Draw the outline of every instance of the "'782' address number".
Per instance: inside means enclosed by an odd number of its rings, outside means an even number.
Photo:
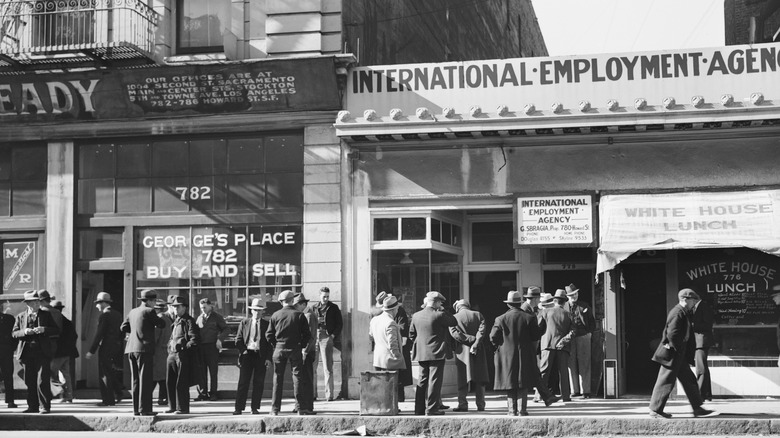
[[[194,186],[192,187],[175,187],[174,189],[179,195],[180,199],[184,201],[191,200],[208,200],[212,199],[212,188],[208,186]]]

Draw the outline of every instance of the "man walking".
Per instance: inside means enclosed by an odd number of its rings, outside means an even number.
[[[268,327],[268,322],[262,318],[264,309],[261,298],[254,298],[249,308],[251,315],[240,322],[236,338],[236,346],[239,352],[238,364],[239,368],[239,374],[235,404],[233,415],[241,415],[246,406],[249,387],[251,381],[252,389],[251,412],[254,415],[260,414],[259,410],[263,393],[264,380],[267,368],[270,364],[271,348],[266,339],[265,334]]]
[[[15,318],[4,311],[0,313],[0,377],[4,383],[5,393],[5,402],[8,408],[16,408],[15,400],[14,381],[14,377],[13,373],[14,369],[14,352],[17,342],[12,335],[14,327]]]
[[[171,336],[168,342],[167,372],[166,383],[169,402],[169,408],[165,413],[188,414],[190,398],[189,392],[192,367],[199,341],[199,330],[195,320],[188,312],[188,304],[184,297],[176,296],[171,304],[176,308],[176,318],[172,325]]]
[[[486,354],[483,343],[485,333],[485,321],[483,315],[479,312],[472,310],[469,300],[462,299],[455,302],[453,307],[456,312],[454,316],[457,321],[457,326],[449,328],[451,335],[455,341],[455,352],[458,387],[458,406],[452,411],[457,412],[468,412],[467,396],[470,382],[474,388],[477,411],[485,411],[485,384],[489,382]]]
[[[412,316],[409,339],[413,342],[412,358],[418,361],[420,366],[420,375],[416,389],[415,404],[415,415],[444,415],[440,405],[445,359],[453,356],[449,343],[449,327],[457,326],[457,319],[443,311],[442,305],[445,299],[439,292],[431,291],[426,294],[425,307]]]
[[[63,403],[73,403],[73,385],[71,373],[71,360],[79,356],[77,345],[78,336],[73,322],[63,315],[62,318],[63,326],[62,331],[56,345],[54,356],[51,362],[51,366],[52,384],[61,387],[60,401]],[[50,305],[61,313],[64,308],[64,304],[59,300],[53,300]]]
[[[702,299],[697,298],[693,307],[692,314],[694,360],[696,373],[695,373],[700,393],[704,400],[712,400],[712,393],[710,371],[708,365],[708,350],[713,344],[714,333],[713,335],[714,314],[710,305]]]
[[[94,302],[99,312],[98,326],[94,339],[86,356],[89,360],[98,351],[99,386],[102,402],[97,406],[113,406],[122,399],[122,383],[117,377],[116,369],[122,366],[122,333],[120,329],[122,321],[120,313],[111,307],[112,300],[110,294],[101,291]]]
[[[130,333],[125,350],[129,360],[132,376],[132,388],[133,412],[135,416],[153,416],[157,414],[152,409],[153,389],[153,359],[155,347],[155,327],[162,328],[165,324],[156,314],[153,308],[156,300],[157,293],[153,290],[147,289],[141,291],[139,298],[141,304],[129,312],[127,317],[120,327],[121,332]]]
[[[703,408],[704,401],[700,394],[695,376],[689,367],[686,357],[687,344],[692,334],[692,329],[689,314],[698,295],[691,289],[686,288],[679,291],[678,296],[678,304],[673,307],[668,314],[661,341],[652,359],[661,365],[652,394],[649,409],[650,418],[672,418],[671,414],[664,412],[665,405],[675,385],[675,382],[678,378],[691,405],[695,417],[704,417],[717,416],[717,412]]]
[[[42,311],[38,291],[30,290],[24,293],[24,301],[28,309],[16,316],[12,337],[18,340],[17,356],[24,369],[24,379],[27,389],[27,401],[28,407],[23,413],[35,413],[48,414],[51,410],[51,371],[50,364],[54,348],[50,336],[59,335],[59,330],[54,321],[50,312]]]
[[[540,310],[539,315],[540,328],[543,333],[540,344],[541,352],[540,368],[541,376],[541,387],[549,388],[550,375],[557,373],[559,377],[562,401],[571,401],[571,395],[568,372],[568,367],[570,346],[573,335],[571,315],[562,307],[567,300],[565,289],[558,289],[553,297],[547,294],[548,298],[541,301],[541,306],[551,305]]]
[[[195,400],[203,400],[218,401],[218,366],[219,352],[222,347],[222,341],[226,333],[227,325],[222,315],[213,310],[214,306],[209,298],[204,298],[199,301],[201,313],[198,317],[197,322],[200,332],[200,342],[198,349],[203,365],[202,369],[201,384],[198,389],[199,395]],[[210,379],[210,385],[207,385]]]
[[[573,283],[565,287],[566,295],[569,301],[564,306],[571,316],[574,332],[574,338],[570,345],[570,353],[568,366],[570,379],[574,397],[590,398],[591,392],[591,334],[596,328],[595,318],[589,304],[579,299],[579,290]]]
[[[330,301],[330,290],[327,286],[320,289],[320,300],[311,307],[318,319],[318,327],[317,334],[318,342],[317,355],[321,360],[324,373],[326,386],[325,393],[327,401],[332,401],[335,399],[334,388],[333,365],[333,352],[334,346],[340,343],[340,335],[343,325],[342,316],[338,306]],[[316,392],[316,375],[315,377],[315,394]]]
[[[286,290],[279,294],[279,300],[283,307],[271,316],[266,334],[266,338],[269,344],[274,347],[273,357],[274,367],[274,372],[271,413],[276,416],[280,413],[285,370],[289,360],[291,366],[295,400],[300,405],[302,404],[301,381],[303,370],[303,364],[302,351],[307,345],[311,336],[305,316],[299,311],[294,309],[294,293],[290,290]],[[305,415],[309,412],[299,411],[299,414]]]

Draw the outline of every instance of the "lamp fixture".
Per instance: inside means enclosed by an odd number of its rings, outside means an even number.
[[[410,251],[404,251],[403,254],[403,256],[399,262],[401,264],[413,264],[414,262],[410,257]]]

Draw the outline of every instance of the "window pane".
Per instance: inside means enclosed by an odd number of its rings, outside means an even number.
[[[229,181],[228,196],[228,210],[261,209],[265,209],[265,179],[264,175],[237,175],[231,177]]]
[[[460,247],[461,245],[461,227],[456,225],[452,225],[452,245]]]
[[[255,227],[249,229],[249,237],[253,243],[250,247],[250,285],[301,285],[301,271],[302,237],[301,226],[294,226],[275,226]]]
[[[401,301],[405,309],[410,315],[418,311],[427,292],[431,290],[429,267],[429,250],[382,250],[380,251],[372,251],[372,270],[375,274],[373,289],[373,296],[379,291],[385,291],[392,294]]]
[[[214,210],[215,193],[214,190],[214,177],[200,177],[198,178],[190,178],[189,182],[188,193],[186,193],[186,198],[190,208],[194,211],[210,211]],[[177,190],[177,195],[181,196],[178,191]]]
[[[145,143],[137,144],[119,144],[117,147],[117,176],[122,177],[145,177],[150,175],[151,170],[150,145]]]
[[[426,238],[426,218],[401,218],[402,232],[402,240],[417,240]]]
[[[45,182],[30,182],[28,183],[14,183],[12,197],[12,213],[14,216],[27,215],[41,215],[45,214]]]
[[[192,229],[192,272],[193,280],[197,281],[196,285],[205,286],[237,286],[246,284],[246,251],[247,239],[245,227],[201,227]]]
[[[374,219],[374,240],[376,241],[399,240],[398,229],[398,218],[392,218],[388,219]]]
[[[228,143],[228,157],[229,173],[262,172],[264,168],[263,151],[263,146],[262,139],[231,139]]]
[[[189,207],[187,199],[191,196],[190,188],[186,177],[181,177],[177,178],[154,178],[152,181],[154,190],[153,197],[153,212],[170,211],[188,211]]]
[[[146,287],[188,287],[191,274],[190,228],[186,227],[179,228],[164,228],[138,229],[136,237],[136,276],[140,288],[142,284]]]
[[[82,145],[79,149],[79,174],[80,178],[105,178],[114,176],[114,145],[110,144],[97,144],[95,145]]]
[[[188,165],[188,149],[186,141],[173,141],[169,142],[157,142],[152,145],[152,156],[153,176],[180,176],[187,175]]]
[[[0,180],[9,180],[11,177],[11,153],[12,147],[9,145],[0,145]]]
[[[291,173],[289,174],[270,174],[266,175],[267,187],[267,204],[266,208],[303,207],[303,175],[300,173]]]
[[[200,300],[207,297],[212,303],[214,307],[214,311],[223,316],[228,326],[227,334],[227,338],[231,339],[235,337],[240,322],[246,315],[246,288],[223,288],[213,289],[199,288],[196,284],[193,293],[192,306],[191,315],[196,318],[201,314],[199,307]]]
[[[120,230],[111,230],[100,229],[96,230],[79,230],[78,260],[95,260],[103,258],[122,258],[122,240],[123,232]]]
[[[117,191],[117,212],[133,212],[146,213],[151,211],[151,184],[150,179],[144,178],[139,179],[116,179]]]
[[[226,153],[225,140],[217,139],[219,140],[199,140],[190,142],[190,175],[207,175],[224,174],[226,167]]]
[[[10,194],[11,192],[10,187],[11,187],[9,182],[2,182],[0,185],[0,217],[6,217],[10,216]]]
[[[47,150],[45,146],[35,146],[31,147],[14,147],[12,153],[12,171],[14,180],[39,181],[45,181],[47,168]]]
[[[228,4],[226,0],[179,0],[178,4],[179,16],[179,47],[189,48],[223,47],[222,31],[230,25],[227,14],[227,8]]]
[[[515,251],[513,247],[513,224],[510,220],[509,222],[480,222],[472,224],[472,261],[476,262],[485,261],[515,261]]]
[[[452,224],[446,222],[442,222],[442,237],[441,242],[445,244],[452,245]]]
[[[441,223],[439,220],[435,219],[431,219],[431,240],[434,241],[441,242]]]
[[[447,303],[453,303],[462,296],[460,288],[460,279],[461,265],[459,256],[452,254],[431,250],[431,286],[432,290],[438,291],[447,298]]]
[[[93,179],[91,180],[79,180],[78,185],[79,190],[78,197],[78,214],[105,213],[113,213],[114,193],[113,179]]]
[[[266,140],[266,172],[273,172],[286,171],[295,172],[302,172],[303,168],[303,140],[301,136],[294,135],[288,136],[280,136],[268,137]]]

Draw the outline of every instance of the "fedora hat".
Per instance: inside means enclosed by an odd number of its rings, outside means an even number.
[[[523,301],[523,296],[521,292],[515,291],[509,291],[507,295],[507,299],[503,302],[505,303],[510,304],[521,304]]]
[[[678,292],[678,299],[689,298],[699,299],[699,295],[696,292],[689,288],[684,288]]]
[[[106,302],[107,303],[112,303],[111,295],[106,292],[99,292],[97,295],[96,300],[94,300],[94,303]]]
[[[537,286],[529,286],[525,295],[522,296],[525,298],[536,298],[541,296],[541,289]]]
[[[553,303],[553,295],[548,293],[542,293],[539,305],[540,307],[541,308],[545,306],[552,305]]]
[[[308,303],[309,301],[302,292],[300,292],[295,294],[293,302],[294,302],[294,304],[304,303]]]
[[[37,291],[39,299],[42,301],[46,300],[50,300],[53,299],[53,298],[49,292],[47,290],[43,289]]]
[[[23,301],[27,302],[28,301],[40,301],[39,293],[35,290],[29,290],[24,292],[24,296]]]
[[[254,298],[251,303],[249,307],[247,308],[257,310],[261,310],[266,309],[264,308],[266,307],[262,306],[263,302],[262,299],[258,298]]]
[[[431,291],[426,294],[426,298],[432,300],[446,301],[446,298],[440,293],[436,291]]]
[[[376,307],[382,307],[384,301],[388,296],[388,295],[385,291],[381,291],[376,297]]]
[[[279,294],[278,301],[281,302],[290,302],[294,299],[295,295],[294,291],[288,290],[284,290]]]
[[[157,295],[155,291],[151,289],[145,289],[143,290],[142,290],[138,299],[143,300],[152,300],[156,299]]]
[[[176,296],[173,301],[174,302],[169,303],[170,305],[177,306],[188,306],[187,300],[184,297],[180,296]]]
[[[154,308],[157,309],[166,309],[168,303],[164,300],[159,298],[155,300],[155,303]]]
[[[569,296],[571,296],[577,293],[578,293],[579,289],[572,283],[566,286],[565,287],[566,295]]]
[[[471,306],[469,301],[465,299],[461,299],[456,301],[453,303],[453,308],[456,312],[458,311],[460,307],[466,307],[470,308]]]
[[[568,301],[568,297],[566,295],[566,291],[563,289],[557,289],[553,298],[558,300],[562,302]]]
[[[166,303],[168,304],[172,304],[174,299],[179,295],[169,295],[168,294]]]
[[[53,300],[50,304],[51,307],[57,309],[62,309],[65,307],[63,302],[59,300]]]
[[[382,310],[385,311],[394,309],[398,307],[399,305],[397,298],[391,296],[384,300],[382,307]]]
[[[209,298],[204,298],[199,301],[200,306],[201,305],[211,305],[213,304]]]

